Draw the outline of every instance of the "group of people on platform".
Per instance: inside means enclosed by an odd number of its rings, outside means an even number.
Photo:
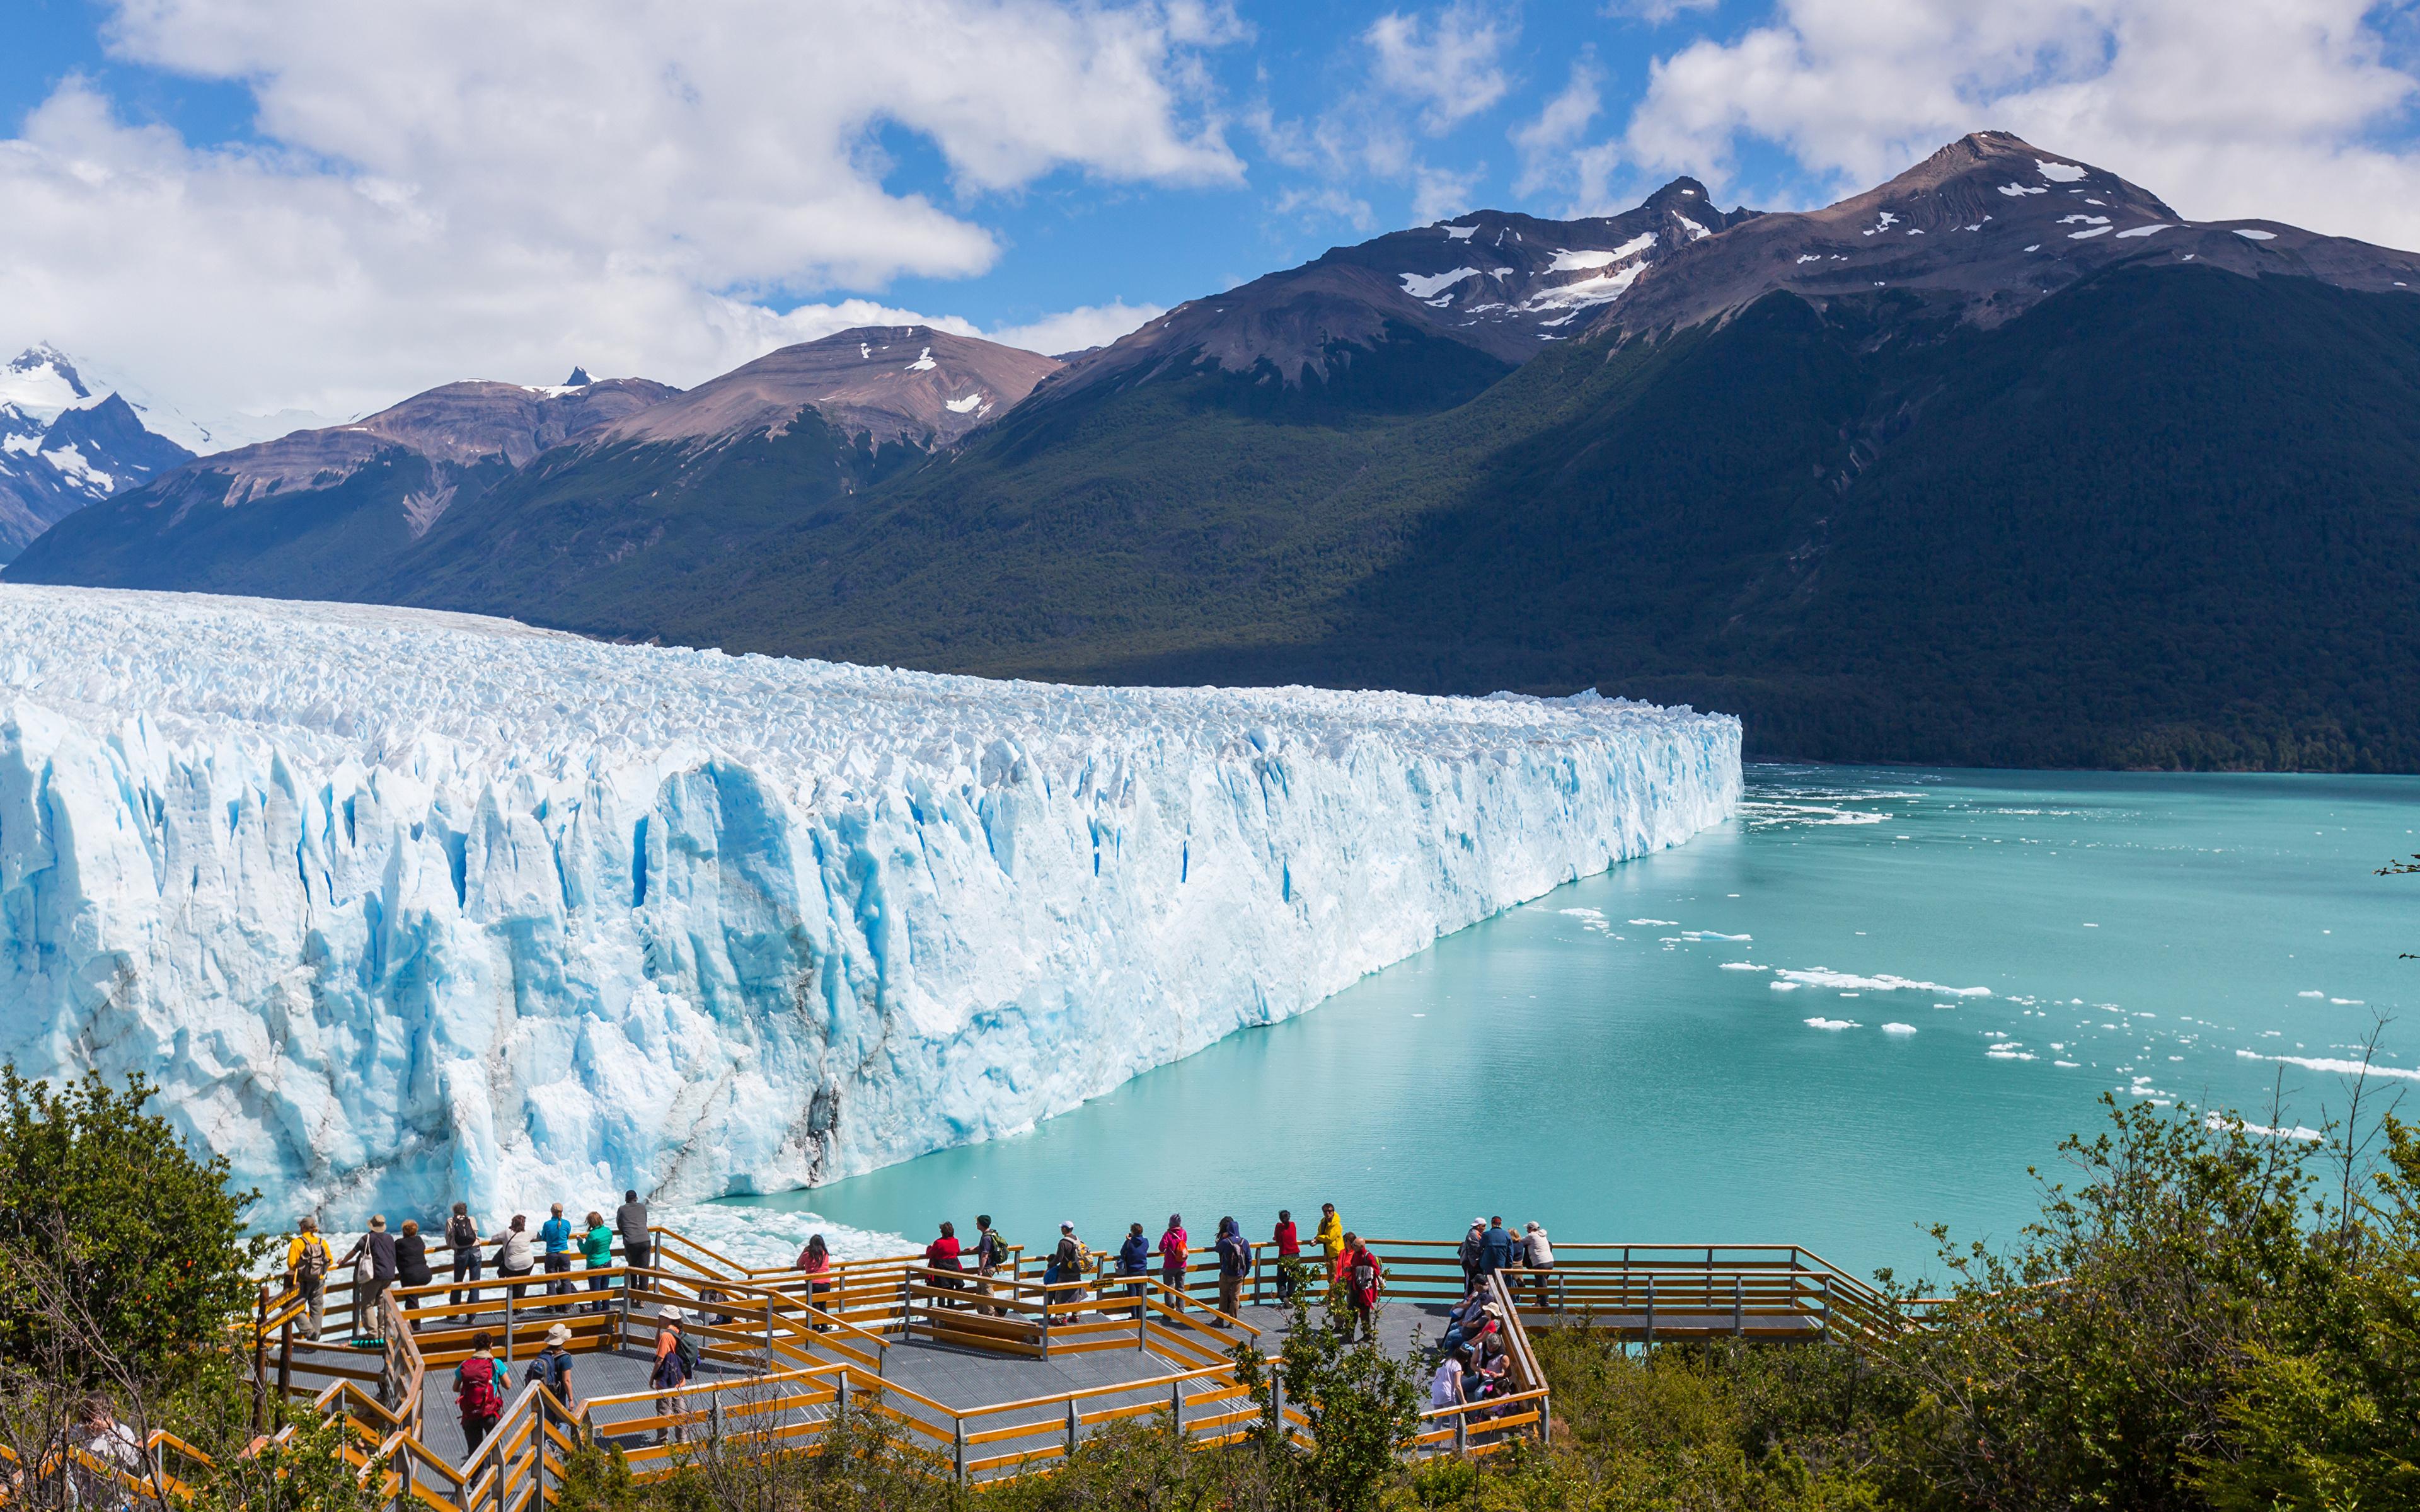
[[[1432,1407],[1442,1408],[1479,1403],[1512,1393],[1511,1358],[1506,1344],[1502,1306],[1495,1297],[1492,1277],[1507,1272],[1508,1288],[1525,1278],[1535,1281],[1540,1306],[1546,1306],[1554,1257],[1549,1236],[1542,1224],[1531,1220],[1517,1237],[1497,1217],[1475,1219],[1456,1249],[1464,1276],[1464,1297],[1448,1314],[1446,1330],[1438,1344],[1429,1389]]]
[[[541,1273],[547,1278],[534,1283],[556,1311],[602,1310],[611,1304],[604,1281],[573,1281],[574,1267],[591,1272],[612,1266],[617,1242],[627,1265],[644,1269],[653,1254],[647,1205],[630,1189],[610,1223],[596,1210],[575,1224],[559,1202],[534,1232],[525,1214],[514,1213],[501,1230],[484,1235],[465,1202],[456,1202],[434,1246],[415,1220],[407,1219],[392,1233],[384,1214],[372,1215],[365,1232],[339,1257],[313,1217],[302,1217],[287,1247],[286,1277],[305,1304],[305,1336],[317,1340],[323,1328],[326,1289],[334,1272],[352,1269],[354,1335],[361,1337],[375,1321],[380,1299],[393,1287],[416,1288],[436,1284],[438,1265],[449,1265],[454,1283],[484,1281],[491,1251],[494,1273],[516,1300],[527,1294],[529,1279]],[[482,1292],[476,1286],[450,1292],[451,1304],[476,1304]]]

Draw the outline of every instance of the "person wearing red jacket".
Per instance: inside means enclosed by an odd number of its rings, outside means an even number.
[[[1295,1288],[1295,1276],[1292,1265],[1298,1264],[1301,1251],[1296,1227],[1288,1210],[1280,1210],[1272,1237],[1278,1262],[1277,1296],[1281,1305],[1290,1302]]]
[[[945,1221],[939,1225],[939,1235],[924,1253],[924,1262],[928,1270],[953,1273],[962,1271],[961,1249],[952,1223]],[[947,1276],[934,1276],[929,1278],[935,1287],[952,1290],[957,1289],[960,1284],[955,1278]]]
[[[1157,1252],[1161,1261],[1161,1278],[1163,1285],[1182,1295],[1185,1290],[1189,1253],[1189,1237],[1183,1226],[1180,1214],[1171,1213],[1166,1229],[1160,1239]]]
[[[1342,1282],[1352,1313],[1346,1335],[1348,1341],[1357,1335],[1376,1340],[1374,1311],[1386,1278],[1380,1259],[1355,1233],[1347,1232],[1331,1279]]]

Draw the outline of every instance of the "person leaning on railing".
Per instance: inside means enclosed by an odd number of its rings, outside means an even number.
[[[1280,1210],[1272,1237],[1278,1262],[1276,1294],[1280,1306],[1289,1303],[1295,1289],[1296,1271],[1300,1255],[1300,1246],[1297,1230],[1289,1210]]]
[[[1136,1300],[1135,1314],[1139,1319],[1143,1313],[1142,1298],[1144,1288],[1140,1279],[1147,1274],[1152,1249],[1142,1225],[1135,1221],[1117,1253],[1116,1266],[1119,1275],[1138,1278],[1136,1283],[1128,1288],[1127,1294]]]
[[[1241,1288],[1251,1268],[1250,1245],[1243,1239],[1237,1220],[1231,1216],[1222,1218],[1214,1246],[1218,1261],[1218,1310],[1232,1318],[1239,1315]]]
[[[601,1212],[591,1211],[586,1214],[585,1230],[580,1237],[581,1253],[586,1269],[594,1273],[612,1265],[614,1231],[607,1226]],[[588,1288],[592,1298],[588,1310],[601,1313],[609,1310],[609,1283],[603,1278],[592,1280]]]
[[[1549,1281],[1556,1263],[1547,1232],[1540,1222],[1532,1220],[1527,1223],[1522,1242],[1524,1264],[1535,1284],[1538,1305],[1542,1310],[1549,1308]]]
[[[991,1279],[1003,1267],[1011,1264],[1010,1251],[1003,1239],[992,1227],[993,1221],[989,1214],[980,1214],[976,1219],[978,1234],[974,1254],[977,1273],[983,1279],[981,1288],[986,1296],[993,1295]],[[1004,1315],[1005,1309],[991,1305],[981,1310],[993,1315]]]
[[[458,1307],[465,1304],[465,1293],[458,1285],[466,1279],[476,1283],[482,1276],[481,1239],[475,1221],[469,1213],[467,1203],[458,1201],[453,1206],[446,1228],[446,1240],[452,1255],[452,1279],[458,1286],[449,1294],[449,1305]],[[473,1288],[467,1293],[469,1304],[475,1307],[479,1300],[478,1288]]]
[[[415,1220],[404,1220],[396,1246],[397,1281],[404,1288],[427,1287],[434,1281],[433,1272],[427,1257],[426,1242]]]
[[[640,1199],[635,1189],[626,1190],[625,1200],[615,1212],[615,1225],[622,1242],[626,1265],[634,1272],[649,1268],[653,1244],[647,1204]],[[625,1278],[630,1286],[638,1286],[642,1279],[634,1273]]]
[[[811,1308],[823,1309],[823,1299],[830,1290],[831,1257],[823,1234],[812,1234],[797,1258],[797,1267],[806,1278],[807,1301]],[[825,1325],[819,1320],[811,1324],[815,1332],[825,1331]]]

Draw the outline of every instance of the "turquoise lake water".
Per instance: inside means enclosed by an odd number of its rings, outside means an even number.
[[[744,1200],[863,1229],[928,1237],[936,1221],[990,1211],[1012,1240],[1040,1246],[1067,1217],[1098,1247],[1139,1219],[1154,1233],[1173,1208],[1203,1237],[1230,1212],[1261,1238],[1280,1206],[1304,1218],[1332,1199],[1352,1227],[1389,1237],[1453,1237],[1475,1213],[1543,1221],[1559,1240],[1800,1243],[1855,1270],[1931,1271],[1927,1225],[1947,1222],[1961,1239],[2010,1237],[2037,1206],[2028,1165],[2055,1170],[2059,1138],[2100,1123],[2099,1094],[2243,1111],[2263,1125],[2281,1072],[2292,1125],[2319,1126],[2345,1100],[2336,1071],[2381,1011],[2396,1015],[2375,1064],[2399,1088],[2420,1077],[2420,878],[2378,878],[2377,867],[2420,849],[2420,779],[1973,772],[1752,765],[1742,817],[1677,848],[1575,883],[1458,933],[1285,1024],[1242,1033],[1021,1135],[930,1156],[807,1192]]]

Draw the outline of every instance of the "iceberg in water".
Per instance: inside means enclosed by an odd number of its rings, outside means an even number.
[[[1737,720],[1618,701],[1437,698],[1309,690],[1076,688],[591,641],[493,620],[379,608],[0,585],[0,1049],[29,1074],[150,1073],[175,1118],[267,1195],[263,1224],[313,1209],[342,1224],[372,1211],[644,1191],[673,1201],[797,1187],[1024,1127],[1246,1026],[1279,1020],[1477,919],[1730,817],[1741,797]]]

